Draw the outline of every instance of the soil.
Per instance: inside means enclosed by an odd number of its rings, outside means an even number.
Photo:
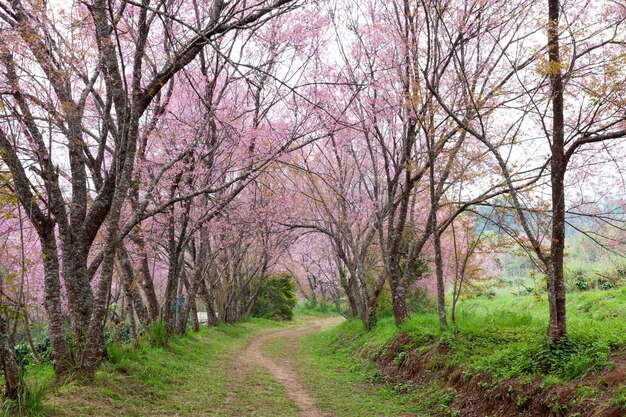
[[[446,365],[444,360],[449,351],[446,346],[436,345],[426,352],[412,345],[412,340],[406,335],[400,334],[379,353],[376,359],[376,363],[384,379],[393,384],[400,382],[411,382],[417,391],[423,385],[436,380],[443,386],[454,390],[456,394],[450,406],[464,417],[564,417],[569,416],[592,417],[626,417],[626,413],[622,407],[611,402],[619,387],[626,383],[626,351],[616,352],[609,358],[613,365],[610,369],[590,373],[581,379],[577,379],[561,385],[545,387],[540,379],[521,381],[515,377],[504,381],[494,381],[489,375],[481,374],[468,377],[459,368]],[[577,388],[583,386],[596,389],[595,398],[585,399],[576,394]],[[402,362],[396,359],[402,353]],[[436,415],[449,415],[444,412]]]
[[[258,366],[267,370],[275,381],[283,387],[288,397],[298,408],[300,417],[327,417],[328,415],[319,410],[315,400],[305,389],[289,360],[280,360],[268,357],[262,353],[262,346],[272,339],[281,338],[286,338],[286,346],[295,346],[297,339],[307,334],[314,333],[338,324],[344,319],[337,317],[311,320],[302,326],[268,332],[254,338],[235,360],[230,370],[230,384],[235,387],[240,386],[247,371]],[[230,392],[240,392],[236,389],[231,389]]]

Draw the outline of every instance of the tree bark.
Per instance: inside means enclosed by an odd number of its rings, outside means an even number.
[[[13,345],[14,345],[12,338],[5,319],[1,314],[0,317],[0,359],[4,376],[5,385],[4,396],[7,398],[15,399],[18,397],[21,380],[20,374],[21,372],[18,362]]]
[[[131,234],[131,240],[136,244],[139,251],[140,260],[139,273],[141,277],[140,283],[147,303],[149,316],[151,321],[154,321],[158,319],[160,311],[159,304],[154,286],[154,284],[150,270],[148,257],[146,249],[146,244],[142,234],[143,232],[139,224],[136,231]]]
[[[151,322],[148,312],[139,293],[135,279],[135,274],[125,245],[122,243],[118,249],[118,254],[122,270],[122,285],[124,289],[125,298],[128,304],[130,314],[136,313],[140,322],[144,327],[148,326]]]
[[[400,281],[401,273],[398,271],[389,277],[389,282],[392,298],[392,304],[395,326],[400,326],[409,316],[408,310],[406,306],[406,289]]]
[[[430,212],[430,223],[429,227],[432,234],[435,258],[437,296],[437,300],[439,323],[441,327],[447,327],[447,323],[445,299],[445,290],[443,272],[443,264],[441,244],[441,240],[437,217],[439,210],[439,195],[437,191],[435,175],[435,163],[436,155],[434,138],[427,136],[429,160],[429,181],[430,203],[431,207]]]
[[[203,278],[200,284],[199,293],[203,300],[204,301],[207,314],[207,326],[210,327],[217,325],[218,319],[217,311],[216,311],[214,299],[213,299],[210,288],[207,284]]]
[[[558,25],[560,9],[559,0],[548,0],[549,10],[548,45],[549,65],[553,122],[552,129],[551,164],[552,210],[552,238],[546,274],[548,287],[549,311],[550,315],[548,331],[548,339],[554,343],[566,336],[566,313],[563,265],[565,241],[565,194],[564,181],[567,162],[565,155],[564,140],[564,89],[561,67]]]
[[[44,271],[44,303],[48,319],[48,327],[51,344],[53,365],[58,376],[62,376],[69,372],[73,367],[74,362],[67,345],[65,328],[61,305],[61,287],[59,277],[59,265],[55,239],[53,231],[48,231],[40,236],[43,257]]]

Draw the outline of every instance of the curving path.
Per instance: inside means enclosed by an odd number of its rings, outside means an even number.
[[[230,371],[231,384],[237,386],[245,374],[247,370],[256,367],[261,367],[267,370],[274,380],[283,387],[289,399],[297,406],[299,417],[327,417],[328,415],[319,410],[314,399],[309,394],[301,383],[297,374],[289,362],[271,358],[263,354],[262,349],[263,345],[272,339],[281,338],[286,338],[288,343],[295,344],[298,338],[304,335],[320,331],[338,324],[344,319],[340,317],[332,317],[312,320],[301,326],[273,331],[261,335],[253,339],[234,361]],[[237,392],[240,390],[234,389],[230,392]]]

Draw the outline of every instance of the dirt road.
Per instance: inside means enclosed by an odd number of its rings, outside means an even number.
[[[230,371],[231,384],[235,386],[239,385],[247,370],[257,367],[266,369],[274,380],[283,387],[289,399],[298,407],[298,417],[325,417],[329,416],[319,410],[315,401],[304,388],[289,360],[279,360],[271,358],[263,354],[262,348],[264,344],[273,339],[285,337],[287,345],[294,346],[299,337],[331,327],[340,323],[344,319],[337,317],[311,320],[301,326],[278,330],[263,334],[253,339],[249,344],[239,355],[234,362]],[[231,392],[241,392],[237,389],[232,389]]]

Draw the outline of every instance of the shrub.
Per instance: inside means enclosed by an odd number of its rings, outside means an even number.
[[[608,281],[600,281],[599,284],[599,288],[603,290],[608,290],[614,287],[612,283],[611,282],[607,280]]]
[[[588,272],[580,268],[575,268],[570,270],[566,269],[565,274],[565,278],[568,290],[573,291],[584,291],[588,290],[592,288],[591,280],[589,276]]]
[[[257,299],[252,311],[252,316],[276,320],[291,320],[293,317],[293,310],[297,303],[297,300],[295,295],[296,287],[294,280],[289,275],[282,275],[278,276],[271,276],[261,283]]]
[[[168,346],[168,333],[166,323],[161,319],[155,321],[149,325],[146,334],[147,340],[150,346],[159,348],[163,348]]]
[[[584,291],[588,289],[589,289],[589,284],[587,281],[580,279],[578,279],[574,281],[574,284],[579,291]]]
[[[49,385],[38,380],[34,380],[28,385],[22,376],[21,376],[17,398],[13,399],[5,399],[0,410],[1,416],[41,416],[45,415],[43,409],[46,392],[48,391]]]
[[[406,299],[406,303],[408,308],[411,312],[420,313],[426,313],[436,311],[436,302],[434,298],[430,295],[427,288],[423,287],[416,287],[415,289],[410,291]]]
[[[374,325],[376,321],[380,318],[385,318],[393,316],[393,310],[392,299],[390,291],[386,286],[382,291],[379,298],[375,315],[374,321],[369,324]]]
[[[301,314],[323,317],[335,315],[340,314],[347,314],[347,311],[343,311],[347,309],[343,302],[339,307],[333,303],[328,302],[323,300],[314,300],[310,297],[306,297],[296,308],[296,311]]]
[[[538,371],[547,374],[554,374],[569,380],[582,377],[588,372],[601,368],[607,364],[607,359],[610,352],[610,348],[605,341],[581,335],[569,335],[567,338],[556,344],[550,344],[546,342],[539,345],[537,350],[533,352],[534,360]]]
[[[29,344],[25,342],[23,343],[19,343],[15,345],[15,352],[19,362],[25,366],[36,362],[35,358],[36,356],[33,352]],[[51,345],[50,340],[47,335],[43,340],[34,342],[34,346],[42,362],[47,363],[51,362]]]

